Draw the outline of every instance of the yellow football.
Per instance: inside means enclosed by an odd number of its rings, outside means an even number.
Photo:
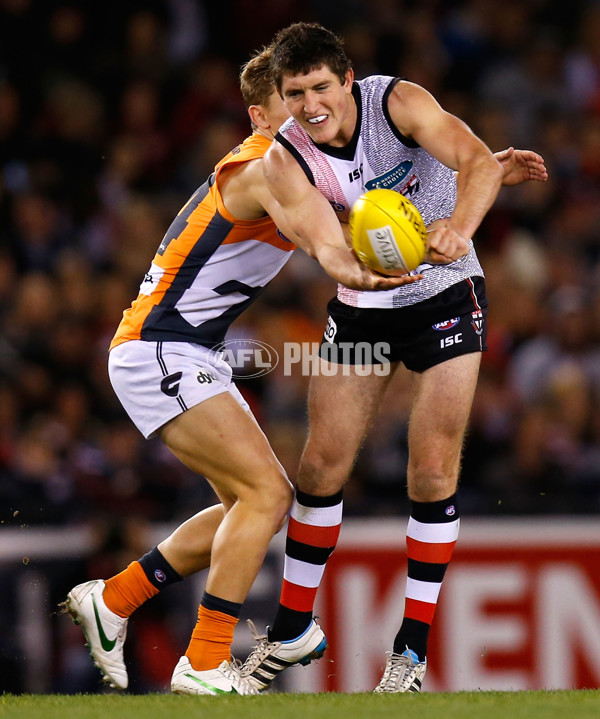
[[[360,260],[369,267],[382,274],[396,276],[408,273],[422,263],[426,252],[426,242],[427,232],[421,216],[414,204],[400,193],[387,189],[373,189],[360,196],[353,205],[349,219],[350,233],[353,247]]]

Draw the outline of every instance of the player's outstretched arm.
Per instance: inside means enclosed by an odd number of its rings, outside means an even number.
[[[350,289],[367,290],[385,290],[418,281],[422,276],[384,277],[366,267],[347,246],[341,225],[328,201],[308,180],[294,158],[282,147],[274,143],[265,156],[263,163],[267,191],[261,201],[281,231],[311,256],[317,259],[325,271],[336,280]]]
[[[548,173],[542,156],[530,150],[515,150],[512,146],[502,151],[494,153],[494,155],[501,165],[504,172],[502,180],[502,185],[507,186],[513,186],[528,181],[536,181],[543,182],[548,179]]]
[[[443,110],[432,95],[420,86],[402,80],[395,85],[388,99],[388,109],[392,120],[401,133],[413,139],[430,154],[443,164],[457,172],[457,200],[451,216],[431,229],[428,235],[428,256],[432,262],[450,262],[468,253],[469,241],[479,226],[483,218],[495,200],[501,184],[503,171],[500,163],[481,140],[475,136],[464,122]]]

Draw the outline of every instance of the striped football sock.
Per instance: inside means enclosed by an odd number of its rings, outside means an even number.
[[[458,537],[460,520],[456,500],[456,493],[446,500],[427,503],[411,501],[411,513],[407,529],[407,551],[408,565],[404,617],[401,627],[394,641],[394,653],[401,654],[407,647],[415,652],[421,660],[425,659],[427,652],[427,644],[430,627],[432,623],[443,579]]]
[[[336,546],[341,526],[343,504],[341,491],[329,497],[320,497],[297,490],[291,510],[287,533],[283,581],[280,602],[273,626],[269,631],[269,640],[274,641],[282,641],[296,638],[305,631],[311,621],[316,594],[322,578],[326,563]]]

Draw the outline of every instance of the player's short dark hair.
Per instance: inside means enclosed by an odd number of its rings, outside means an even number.
[[[273,76],[278,89],[281,89],[283,75],[288,74],[306,74],[325,65],[344,82],[347,71],[352,68],[352,63],[344,51],[343,40],[331,31],[317,23],[297,22],[280,31],[275,37],[273,44],[272,66]]]
[[[259,51],[247,62],[242,67],[240,73],[240,88],[245,103],[247,107],[254,105],[261,105],[266,106],[271,95],[275,88],[274,82],[271,69],[272,51],[272,46],[268,46]]]

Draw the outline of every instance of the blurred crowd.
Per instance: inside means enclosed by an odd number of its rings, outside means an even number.
[[[144,441],[115,399],[106,374],[107,346],[174,214],[224,155],[250,132],[238,85],[239,66],[281,27],[297,20],[318,20],[343,36],[358,77],[374,73],[404,76],[428,88],[445,108],[463,118],[493,151],[512,146],[534,149],[545,157],[550,181],[504,189],[475,238],[488,283],[490,332],[463,462],[462,511],[477,514],[593,513],[600,508],[600,3],[590,1],[444,0],[340,0],[334,3],[292,0],[152,0],[145,2],[0,0],[0,521],[5,524],[64,525],[106,518],[115,524],[129,516],[153,521],[178,520],[215,501],[206,484],[183,468],[156,440]],[[279,349],[286,341],[319,342],[326,318],[326,304],[336,287],[315,262],[299,252],[256,304],[232,327],[232,337],[259,339]],[[348,514],[397,514],[405,509],[406,426],[411,388],[407,373],[398,373],[345,492]],[[308,378],[279,368],[268,375],[238,382],[293,480],[306,431],[305,401]]]

